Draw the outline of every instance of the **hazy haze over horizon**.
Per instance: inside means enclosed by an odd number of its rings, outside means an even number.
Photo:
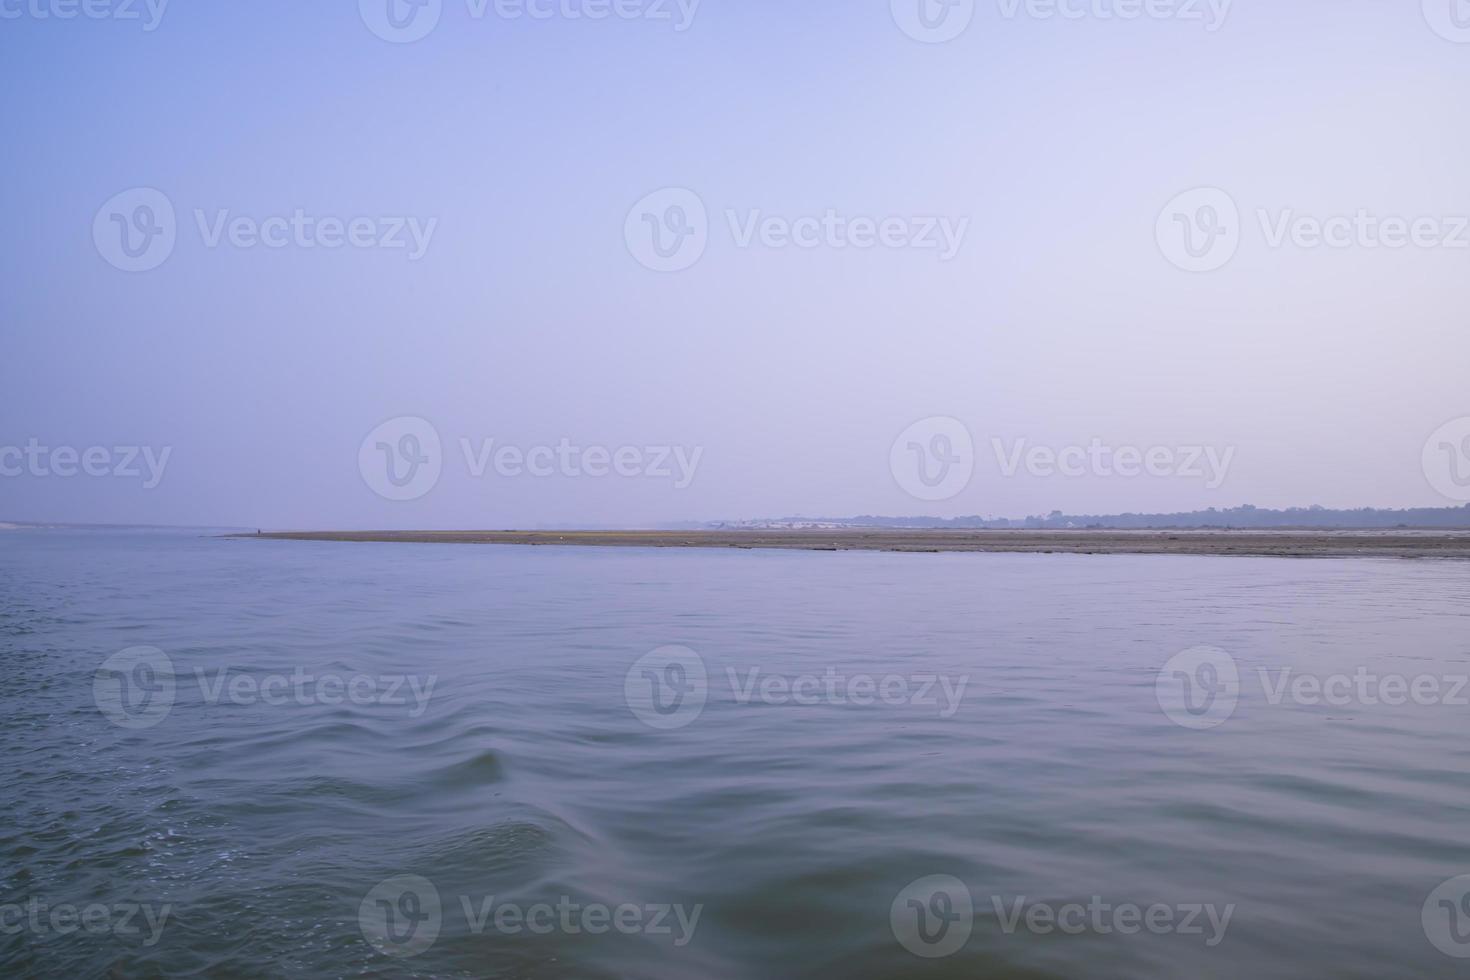
[[[156,487],[143,476],[0,475],[0,520],[316,527],[489,527],[644,524],[753,517],[1158,512],[1237,506],[1450,507],[1421,460],[1432,432],[1469,413],[1465,287],[1470,248],[1270,245],[1271,223],[1292,217],[1434,218],[1450,239],[1470,205],[1462,95],[1470,89],[1470,45],[1440,37],[1418,4],[1233,2],[1221,23],[1140,17],[1048,17],[981,2],[962,35],[931,45],[904,34],[887,2],[667,4],[670,19],[509,18],[445,0],[436,28],[411,44],[376,37],[355,1],[308,5],[271,1],[242,7],[169,3],[152,31],[135,21],[42,18],[10,3],[0,33],[8,137],[0,148],[0,200],[13,222],[1,241],[0,446],[169,448]],[[1229,464],[1220,477],[1004,472],[1007,453],[1091,445],[1210,448]],[[818,217],[835,215],[962,231],[955,248],[783,246],[739,240],[750,219]],[[1191,273],[1172,260],[1156,229],[1172,198],[1196,188],[1220,188],[1239,209],[1237,251],[1219,269]],[[974,439],[973,478],[942,500],[907,493],[890,460],[899,433],[932,416],[958,420]],[[176,210],[176,245],[156,269],[124,272],[93,239],[108,201],[135,188],[156,188]],[[402,218],[404,248],[210,245],[221,220],[292,215],[373,220],[378,234]],[[705,252],[680,271],[654,271],[633,240],[640,200],[667,187],[689,189],[708,211]],[[389,499],[365,476],[376,426],[402,416],[427,420],[441,441],[438,479],[412,499]],[[472,473],[503,447],[635,448],[645,468],[664,450],[669,476]]]

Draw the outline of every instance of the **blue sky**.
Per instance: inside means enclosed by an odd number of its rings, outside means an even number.
[[[518,17],[443,0],[433,30],[410,44],[381,39],[370,27],[377,0],[219,5],[172,0],[153,24],[146,4],[92,0],[99,17],[58,18],[67,0],[0,0],[1,204],[12,219],[0,240],[0,446],[171,447],[164,477],[0,475],[0,518],[306,526],[508,526],[623,524],[780,514],[1097,512],[1235,506],[1453,504],[1425,470],[1426,441],[1441,424],[1467,416],[1466,248],[1457,246],[1456,218],[1470,214],[1463,94],[1470,89],[1470,44],[1458,41],[1450,4],[1154,2],[1159,15],[1119,19],[1129,0],[1077,0],[1053,17],[1044,4],[976,3],[963,32],[937,44],[908,36],[903,2],[621,1],[624,15],[592,19],[599,0],[559,0]],[[1003,471],[997,444],[1065,448],[1099,440],[1110,447],[1231,449],[1228,479]],[[508,445],[701,450],[695,478],[472,472],[485,439]],[[973,438],[974,478],[942,501],[916,499],[892,470],[890,448],[908,425],[933,416],[960,420]],[[362,471],[360,444],[382,422],[425,419],[441,439],[440,477],[413,500],[387,500]],[[92,234],[104,204],[142,187],[161,193],[174,210],[174,245],[154,269],[119,269]],[[648,269],[625,232],[635,202],[670,187],[691,191],[705,212],[698,259],[674,272]],[[1238,209],[1225,263],[1188,272],[1157,229],[1171,202],[1198,188],[1220,189]],[[1362,213],[1371,223],[1424,220],[1422,243],[1388,248],[1360,220],[1341,248],[1312,244],[1311,227]],[[845,231],[798,248],[780,235],[831,213]],[[357,220],[364,246],[323,247],[316,229]],[[892,220],[895,246],[856,245],[846,229]],[[952,256],[923,244],[944,220],[965,230]],[[266,225],[285,235],[280,248],[254,243]],[[310,232],[280,230],[298,213]]]

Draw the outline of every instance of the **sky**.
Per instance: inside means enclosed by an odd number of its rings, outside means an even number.
[[[1470,89],[1470,5],[1456,0],[808,0],[338,0],[209,4],[179,0],[0,0],[0,206],[8,217],[0,242],[0,520],[320,528],[623,526],[791,515],[1108,513],[1240,506],[1450,506],[1470,500],[1470,190],[1464,96]]]

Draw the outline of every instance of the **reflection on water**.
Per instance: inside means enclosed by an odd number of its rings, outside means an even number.
[[[0,656],[4,656],[0,961],[5,975],[514,976],[1454,976],[1469,946],[1470,860],[1470,693],[1455,686],[1470,670],[1470,566],[1455,563],[1193,558],[602,550],[226,541],[194,532],[6,531],[0,537]]]

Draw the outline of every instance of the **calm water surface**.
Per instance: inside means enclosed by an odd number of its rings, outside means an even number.
[[[1470,565],[1406,561],[618,550],[229,541],[190,531],[0,531],[0,720],[6,743],[0,759],[0,972],[7,976],[434,977],[1394,977],[1463,975],[1467,963],[1437,949],[1422,919],[1431,891],[1470,868],[1470,710],[1447,694],[1470,669]],[[1325,678],[1363,670],[1369,677],[1447,678],[1440,703],[1314,702],[1310,692],[1276,698],[1259,676]],[[1199,656],[1183,671],[1235,705],[1192,715],[1160,695],[1159,672],[1177,653],[1201,646],[1227,653],[1240,672],[1238,697]],[[1194,928],[1120,931],[1108,912],[1076,929],[1048,928],[1045,910],[1087,904],[1165,910],[1180,927],[1192,909],[1232,910],[1223,933],[1200,911]],[[47,917],[59,906],[98,907],[89,929],[61,930]]]

